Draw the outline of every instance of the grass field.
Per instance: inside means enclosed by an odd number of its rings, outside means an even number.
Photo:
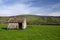
[[[60,26],[56,25],[28,25],[26,29],[24,30],[11,30],[3,29],[7,27],[8,26],[4,24],[0,24],[0,40],[60,40]]]

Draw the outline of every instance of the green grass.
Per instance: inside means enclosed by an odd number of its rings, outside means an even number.
[[[56,25],[58,26],[54,25],[28,25],[26,29],[24,30],[7,30],[2,28],[6,28],[8,26],[4,24],[2,24],[4,25],[0,24],[0,40],[60,40],[60,26]]]

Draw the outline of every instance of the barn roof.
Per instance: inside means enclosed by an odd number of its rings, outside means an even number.
[[[10,23],[14,23],[23,22],[24,19],[22,18],[9,18],[8,22]]]

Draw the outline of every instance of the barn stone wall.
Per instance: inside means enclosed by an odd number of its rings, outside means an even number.
[[[22,29],[26,29],[27,25],[26,27],[26,18],[25,18],[22,25],[23,25]]]
[[[8,23],[8,29],[19,29],[19,24],[17,23]]]
[[[13,21],[8,23],[8,27],[6,28],[11,29],[21,29],[19,28],[20,26],[19,22],[15,22]],[[26,24],[27,26],[26,22],[26,18],[25,17],[22,21],[20,20],[22,24],[22,29],[26,29]]]

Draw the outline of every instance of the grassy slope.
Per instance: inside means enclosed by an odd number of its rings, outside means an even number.
[[[55,25],[29,25],[28,24],[27,29],[23,30],[7,30],[2,28],[6,28],[8,26],[4,24],[0,24],[0,40],[60,40],[60,26],[55,26],[57,25],[53,26]]]
[[[19,20],[20,17],[24,17],[22,18],[26,17],[27,19],[27,23],[30,24],[60,24],[60,17],[56,17],[50,16],[51,17],[47,16],[42,16],[30,15],[21,15],[17,16],[11,16],[13,17],[17,17]],[[0,23],[7,22],[10,17],[0,17]]]

